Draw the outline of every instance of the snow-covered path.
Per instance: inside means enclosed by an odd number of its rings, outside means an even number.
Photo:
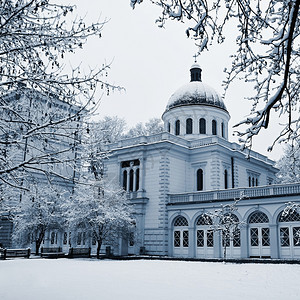
[[[114,300],[118,299],[127,300],[150,300],[223,299],[273,299],[300,299],[300,265],[233,264],[171,261],[124,261],[64,259],[55,260],[39,259],[17,259],[13,260],[0,261],[0,300],[58,300],[62,299],[66,300],[87,299]]]

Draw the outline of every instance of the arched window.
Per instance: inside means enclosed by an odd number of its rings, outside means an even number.
[[[168,130],[169,134],[171,130],[171,126],[169,121],[168,123]]]
[[[137,168],[136,171],[136,191],[140,190],[139,189],[139,168]]]
[[[202,117],[199,121],[199,133],[202,134],[206,134],[206,120],[203,118]]]
[[[225,136],[225,126],[223,122],[221,124],[221,134],[224,139]]]
[[[249,187],[251,187],[251,177],[249,175],[248,179],[249,183]]]
[[[51,244],[57,244],[57,233],[53,231],[51,233]]]
[[[217,124],[216,120],[212,120],[212,135],[217,135]]]
[[[127,172],[128,171],[124,170],[123,175],[123,188],[126,192],[127,188]]]
[[[197,172],[197,191],[199,191],[203,190],[203,171],[202,169],[198,169]]]
[[[300,219],[300,214],[296,211],[291,211],[285,214],[283,210],[278,217],[278,221],[280,226],[279,231],[280,229],[280,243],[281,247],[288,247],[293,246],[298,248],[299,250],[300,242],[300,229],[299,225]],[[293,224],[292,222],[298,222]]]
[[[199,216],[197,220],[196,225],[212,225],[212,221],[211,217],[208,216],[204,214],[203,214]]]
[[[180,229],[179,227],[184,227],[188,226],[188,222],[186,218],[182,216],[179,216],[175,219],[174,224],[174,228],[177,227],[174,231],[174,247],[177,248],[182,246],[183,248],[187,248],[189,245],[189,233],[187,229],[185,228]]]
[[[188,222],[186,218],[182,216],[178,216],[175,220],[174,222],[174,226],[188,226]]]
[[[63,237],[63,244],[66,245],[68,241],[68,233],[66,232],[64,232]]]
[[[226,169],[224,172],[224,185],[225,189],[228,189],[228,172]]]
[[[258,211],[257,211],[253,213],[252,213],[250,217],[249,218],[249,224],[258,223],[269,223],[269,220],[266,214],[262,212]]]
[[[279,216],[279,218],[278,222],[299,222],[300,220],[300,214],[296,211],[291,212],[286,214],[283,214],[283,210]]]
[[[132,168],[129,173],[129,191],[132,192],[133,190],[133,186],[134,172]]]
[[[180,120],[177,120],[175,123],[175,135],[180,135]]]
[[[189,117],[186,121],[186,134],[192,134],[193,132],[193,120],[190,118]]]

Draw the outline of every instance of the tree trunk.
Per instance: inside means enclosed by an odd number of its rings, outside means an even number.
[[[42,242],[38,239],[36,239],[36,248],[35,255],[38,256],[39,254],[39,250],[41,243]]]
[[[224,245],[224,252],[223,256],[224,254],[224,259],[226,259],[226,252],[227,244],[227,240],[226,238]]]
[[[100,257],[100,251],[102,243],[102,239],[98,239],[100,240],[97,240],[97,259],[101,258]]]
[[[44,238],[45,232],[44,230],[43,232],[41,232],[36,240],[36,248],[35,255],[37,255],[38,257],[39,253],[39,249],[42,242]]]

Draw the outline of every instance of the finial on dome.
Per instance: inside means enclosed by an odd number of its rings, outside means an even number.
[[[196,81],[201,81],[199,82],[203,81],[201,79],[201,74],[202,70],[198,64],[197,65],[196,58],[196,54],[195,57],[195,62],[191,67],[190,71],[191,77],[191,82]]]
[[[194,62],[196,65],[197,61],[197,54],[196,54],[193,56],[195,60]]]

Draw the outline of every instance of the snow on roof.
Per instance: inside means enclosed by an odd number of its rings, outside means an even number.
[[[215,106],[222,109],[226,110],[225,105],[221,97],[214,89],[200,81],[193,81],[183,86],[176,91],[170,98],[167,105],[166,110],[168,110],[174,107],[186,105],[196,105],[194,104]]]

